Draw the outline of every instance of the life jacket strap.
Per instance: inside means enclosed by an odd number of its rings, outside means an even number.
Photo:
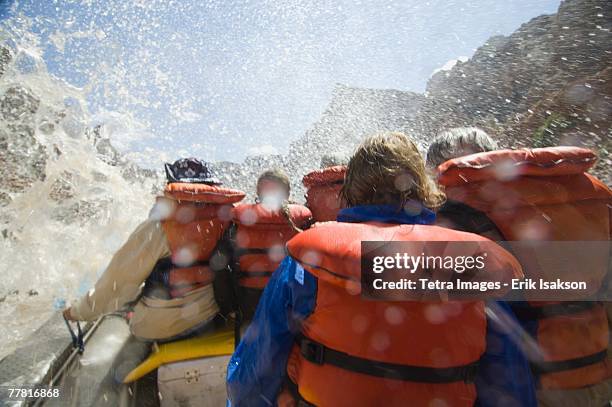
[[[185,267],[181,267],[174,265],[170,257],[166,257],[159,260],[145,282],[143,294],[159,298],[168,299],[173,298],[191,290],[206,285],[206,282],[197,282],[177,284],[171,284],[171,273],[179,271],[184,268],[203,267],[209,267],[209,261],[198,261]],[[158,288],[163,288],[164,293],[160,292]]]
[[[571,315],[592,309],[602,304],[601,302],[595,301],[574,301],[570,302],[563,302],[556,304],[551,304],[540,306],[514,306],[513,310],[518,319],[524,321],[537,320],[559,316]]]
[[[350,355],[333,349],[301,335],[298,340],[301,355],[307,360],[316,364],[330,364],[345,370],[377,377],[399,380],[428,383],[449,383],[461,381],[472,384],[478,370],[478,361],[466,365],[446,368],[436,368],[396,364],[366,359]]]
[[[269,252],[269,248],[243,248],[237,247],[235,250],[235,256],[237,257],[241,257],[247,255],[265,254],[266,256]]]
[[[195,262],[183,267],[175,265],[172,261],[170,257],[159,259],[150,275],[153,280],[160,282],[168,283],[168,275],[172,270],[184,268],[201,267],[209,267],[209,261],[199,261]]]
[[[264,277],[268,278],[272,276],[274,270],[266,271],[243,271],[237,265],[236,270],[236,275],[238,279],[252,278],[259,277]],[[235,257],[239,258],[246,255],[269,255],[269,248],[243,248],[237,247],[235,250]]]
[[[537,374],[545,374],[577,369],[599,363],[605,361],[607,358],[607,349],[594,354],[578,358],[560,361],[542,362],[535,362],[531,363],[532,371]]]
[[[248,248],[236,247],[235,250],[235,257],[239,258],[240,257],[247,255],[268,255],[270,251],[270,248]],[[287,251],[286,247],[283,247],[284,254],[287,255]]]
[[[454,229],[481,235],[491,232],[495,232],[496,235],[503,236],[495,224],[487,215],[487,214],[459,201],[449,200],[438,210],[438,215],[445,217],[452,221],[455,225]]]
[[[246,278],[263,277],[271,277],[273,273],[272,271],[256,271],[252,272],[242,271],[237,272],[239,280],[240,279]]]

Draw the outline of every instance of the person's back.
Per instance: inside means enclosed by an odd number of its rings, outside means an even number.
[[[103,314],[117,310],[133,302],[133,312],[130,322],[131,332],[138,338],[148,340],[168,340],[185,335],[210,323],[219,312],[213,288],[216,272],[226,266],[218,261],[222,256],[214,257],[217,244],[230,223],[232,205],[245,197],[243,192],[222,187],[209,173],[206,164],[194,159],[185,159],[166,166],[168,181],[163,196],[159,197],[147,220],[133,233],[125,244],[115,255],[93,290],[65,313],[71,319],[92,320]]]
[[[607,187],[586,172],[595,162],[596,156],[588,150],[570,147],[557,147],[544,149],[522,150],[500,150],[469,155],[441,163],[438,168],[439,182],[444,185],[449,200],[467,206],[476,213],[484,232],[497,234],[500,240],[533,241],[608,241],[610,237],[610,211],[612,195]],[[515,303],[513,307],[524,328],[536,339],[544,357],[544,361],[533,361],[533,368],[539,382],[539,399],[544,404],[587,402],[604,402],[612,397],[611,365],[607,355],[609,331],[605,308],[600,302],[588,301],[591,297],[586,295],[580,301]],[[572,280],[590,280],[599,288],[608,276],[607,255],[601,254],[586,261],[574,259]],[[527,277],[538,278],[535,265],[543,262],[537,260],[538,251],[522,252],[516,254],[524,266]],[[463,223],[460,211],[446,213],[457,223]],[[577,400],[570,397],[569,389],[575,389]],[[549,275],[554,275],[554,270],[549,270]]]
[[[444,197],[425,175],[424,165],[416,147],[405,135],[394,133],[370,138],[364,142],[349,164],[342,195],[348,207],[339,212],[338,221],[319,224],[291,239],[287,246],[289,254],[268,284],[252,324],[228,366],[228,395],[233,406],[274,404],[276,396],[278,405],[339,405],[366,406],[383,404],[393,406],[407,405],[428,406],[438,402],[447,405],[474,405],[477,398],[477,365],[487,348],[487,324],[482,300],[460,302],[368,301],[360,296],[361,241],[422,242],[432,240],[464,240],[493,243],[479,236],[432,226],[435,216],[431,209],[439,205]],[[496,245],[490,254],[496,263],[485,274],[505,282],[522,274],[514,257]],[[515,364],[497,367],[498,378],[505,376],[498,370],[503,369],[526,381],[512,384],[521,390],[502,394],[516,403],[530,404],[529,374],[525,363],[523,373],[517,373]],[[414,180],[414,184],[404,182],[399,190],[397,178]],[[385,158],[372,160],[372,156]]]
[[[299,341],[294,345],[287,367],[293,397],[306,400],[315,405],[340,405],[363,406],[375,405],[382,400],[389,406],[428,406],[436,400],[452,406],[473,406],[478,395],[475,384],[479,362],[486,349],[485,293],[475,300],[437,302],[407,301],[408,296],[400,297],[403,301],[367,301],[361,295],[359,266],[361,258],[361,241],[416,242],[466,240],[483,243],[486,239],[429,225],[414,225],[408,229],[403,225],[391,223],[383,226],[375,222],[355,223],[329,223],[314,228],[291,240],[288,246],[290,256],[317,278],[317,301],[311,314],[304,320]],[[492,257],[507,255],[505,268],[487,269],[493,279],[506,282],[520,275],[520,269],[512,270],[512,257],[501,250],[487,253]],[[445,256],[445,247],[436,252],[431,246],[427,251],[430,256]],[[312,251],[317,253],[318,266],[312,264]],[[451,298],[460,291],[449,290],[444,293]],[[420,276],[425,270],[419,269],[415,273]],[[333,244],[328,243],[333,235]]]
[[[236,226],[232,233],[231,239],[233,244],[234,272],[238,289],[237,296],[242,318],[247,321],[252,318],[262,293],[270,277],[285,256],[285,245],[287,241],[301,231],[304,226],[309,224],[312,216],[309,209],[301,205],[289,203],[290,185],[288,177],[279,170],[271,170],[263,173],[258,179],[256,204],[242,204],[233,209],[233,219]]]

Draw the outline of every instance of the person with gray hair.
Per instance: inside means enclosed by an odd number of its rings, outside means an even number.
[[[499,145],[484,131],[475,127],[458,127],[446,130],[438,134],[429,147],[427,154],[427,164],[431,167],[437,167],[441,164],[451,159],[476,153],[497,150]]]
[[[348,164],[349,158],[348,154],[341,152],[333,152],[335,153],[324,154],[321,159],[320,168],[323,169],[335,166],[339,166],[342,165],[346,166]]]

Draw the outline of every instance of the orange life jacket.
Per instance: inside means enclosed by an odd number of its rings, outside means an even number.
[[[339,193],[344,181],[344,177],[346,172],[346,166],[334,166],[323,169],[314,171],[308,174],[303,177],[303,184],[307,190],[306,197],[306,205],[312,212],[314,220],[318,222],[331,221],[335,221],[337,214],[341,208]]]
[[[208,263],[217,244],[230,223],[233,204],[243,199],[246,194],[237,190],[203,184],[181,183],[171,183],[166,186],[163,197],[158,197],[155,210],[162,219],[161,223],[167,238],[171,254],[169,258],[160,259],[148,280],[149,287],[148,291],[153,295],[166,296],[173,298],[183,296],[189,292],[209,284],[214,280],[214,273]],[[159,288],[163,292],[156,292]]]
[[[448,199],[460,202],[484,213],[497,227],[506,240],[577,241],[608,241],[610,236],[610,209],[612,202],[612,191],[601,182],[585,172],[594,165],[597,156],[589,150],[573,147],[557,147],[527,150],[503,150],[466,156],[443,163],[438,169],[440,183],[445,186]],[[603,305],[598,302],[532,302],[527,309],[515,307],[519,318],[527,326],[537,321],[536,337],[544,355],[544,361],[533,364],[534,372],[538,374],[541,388],[578,388],[598,383],[612,376],[612,371],[606,355],[609,338],[608,320]],[[607,259],[603,257],[590,264],[574,264],[575,272],[583,279],[601,283],[607,274]],[[516,254],[523,266],[527,277],[532,277],[529,264],[537,260],[533,252]]]
[[[297,232],[292,227],[282,212],[270,210],[261,204],[244,204],[233,208],[233,218],[236,225],[235,242],[235,254],[238,271],[238,285],[245,287],[263,290],[270,277],[285,256],[285,245]],[[288,204],[289,215],[296,226],[301,227],[311,219],[312,215],[309,209],[301,205]]]
[[[278,398],[279,406],[291,401],[290,393],[308,403],[320,406],[380,406],[383,395],[385,406],[424,406],[439,405],[472,406],[477,395],[472,381],[476,365],[486,346],[486,321],[483,301],[414,302],[371,301],[360,298],[361,241],[491,241],[476,235],[428,225],[394,225],[378,223],[343,223],[331,222],[318,225],[294,237],[287,245],[289,255],[317,278],[316,304],[312,313],[303,321],[300,340],[293,346],[287,366],[290,391],[284,390]],[[498,260],[486,273],[497,273],[504,283],[521,276],[520,265],[508,252],[495,244],[487,258]]]

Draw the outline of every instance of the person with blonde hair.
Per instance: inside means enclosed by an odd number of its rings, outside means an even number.
[[[358,294],[362,291],[360,276],[361,246],[364,241],[391,242],[409,242],[469,240],[482,243],[491,241],[479,236],[433,226],[436,208],[443,204],[445,195],[428,176],[424,162],[415,143],[402,133],[385,133],[366,138],[349,161],[341,194],[348,207],[340,210],[336,222],[321,223],[297,235],[287,243],[287,256],[268,282],[252,322],[229,363],[227,375],[229,406],[332,406],[339,405],[362,406],[382,405],[391,406],[474,405],[483,394],[475,383],[478,379],[478,365],[487,348],[487,325],[483,300],[435,302],[413,301],[367,300]],[[488,374],[507,369],[512,380],[505,392],[495,394],[495,401],[508,402],[513,405],[534,405],[527,365],[506,365],[503,360],[497,360],[498,371],[487,370]],[[505,282],[521,275],[520,267],[510,253],[494,245],[487,254],[493,265],[482,272],[482,278]],[[481,405],[494,405],[492,396],[485,399]],[[440,249],[432,249],[432,254],[441,253]]]
[[[420,202],[424,207],[434,210],[441,206],[445,200],[445,195],[430,178],[427,173],[423,160],[416,144],[402,133],[393,132],[372,137],[364,142],[349,161],[351,171],[347,171],[345,183],[341,191],[345,203],[348,207],[360,205],[398,205],[402,207],[411,200]]]

